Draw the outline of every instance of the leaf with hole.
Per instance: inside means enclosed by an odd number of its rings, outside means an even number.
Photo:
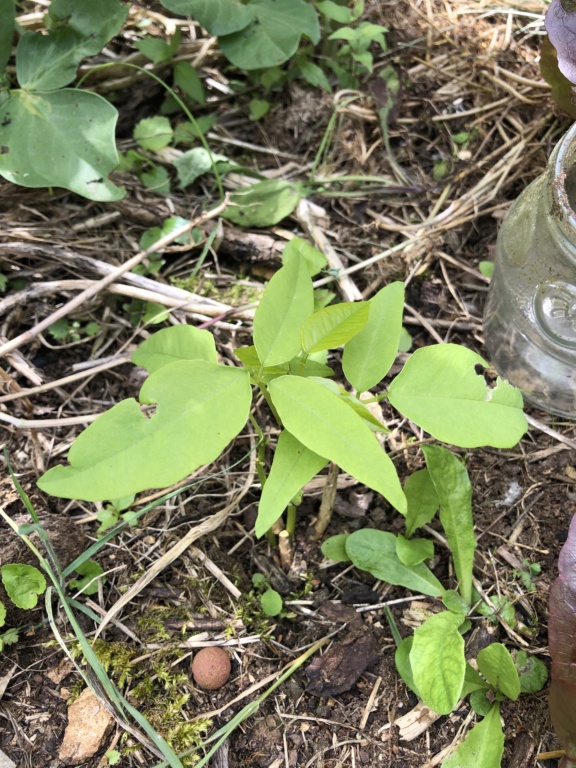
[[[302,347],[307,354],[312,354],[324,350],[333,349],[346,343],[364,328],[368,320],[370,306],[368,302],[348,302],[329,306],[309,316],[303,324],[301,333]]]
[[[483,370],[487,365],[481,357],[471,350],[455,344],[442,344],[418,349],[409,359],[401,372],[390,385],[388,392],[390,403],[405,416],[439,440],[462,447],[471,448],[489,445],[500,448],[508,448],[514,446],[527,430],[527,422],[522,410],[523,404],[521,392],[500,378],[493,388],[484,381]]]
[[[3,148],[0,158],[0,175],[11,182],[26,187],[63,187],[91,200],[106,201],[118,200],[125,195],[124,187],[117,187],[108,180],[108,173],[119,164],[114,135],[118,113],[110,103],[95,93],[73,89],[63,89],[44,93],[12,92],[12,96],[0,109],[0,144]]]
[[[441,584],[429,568],[422,563],[412,567],[408,567],[401,562],[396,551],[396,536],[389,532],[372,529],[363,529],[350,534],[346,542],[346,551],[349,557],[357,567],[370,573],[376,578],[391,584],[402,586],[417,593],[421,592],[434,597],[441,596],[444,590]]]
[[[402,318],[404,302],[404,283],[395,282],[383,287],[369,302],[370,312],[366,326],[346,344],[342,361],[343,369],[346,377],[359,393],[369,390],[383,379],[389,371],[397,355],[402,328]]]
[[[406,503],[394,465],[364,421],[335,394],[316,381],[294,376],[282,376],[271,381],[268,387],[271,398],[286,429],[311,450],[321,456],[325,456],[361,482],[380,493],[400,512],[405,513]]]
[[[261,536],[271,527],[282,514],[293,498],[303,487],[308,482],[326,466],[327,460],[307,448],[285,429],[279,437],[269,474],[262,490],[255,527],[256,536]]]
[[[54,496],[95,501],[119,498],[151,488],[165,488],[183,479],[200,466],[212,462],[243,427],[248,417],[251,401],[250,376],[246,370],[218,365],[202,360],[181,360],[165,366],[149,376],[140,391],[140,404],[156,404],[155,412],[148,417],[134,398],[124,400],[102,415],[80,434],[67,455],[71,465],[53,467],[38,480],[39,487]]]
[[[21,609],[33,609],[37,604],[39,595],[43,594],[46,588],[46,580],[40,571],[36,568],[30,565],[13,563],[2,566],[1,569],[2,581],[8,595],[14,604]]]

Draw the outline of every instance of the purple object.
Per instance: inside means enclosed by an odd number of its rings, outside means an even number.
[[[551,43],[557,51],[558,65],[560,71],[571,83],[576,84],[576,2],[572,0],[551,0],[545,19],[545,25]]]
[[[572,518],[567,539],[562,548],[559,559],[559,575],[552,585],[550,592],[548,629],[550,655],[552,660],[549,699],[549,712],[559,741],[566,753],[558,768],[576,768],[576,515]]]

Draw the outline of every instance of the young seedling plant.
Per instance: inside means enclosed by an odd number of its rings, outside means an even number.
[[[183,325],[163,329],[146,340],[134,353],[131,360],[150,372],[137,400],[125,399],[103,414],[78,437],[68,454],[69,466],[56,466],[40,477],[39,486],[50,495],[94,501],[122,499],[147,489],[169,487],[202,466],[213,462],[245,426],[249,418],[260,433],[264,431],[251,414],[253,395],[263,395],[280,430],[268,477],[261,475],[262,491],[256,527],[258,536],[267,531],[309,480],[331,461],[364,484],[382,494],[399,513],[407,514],[407,500],[393,463],[377,438],[388,430],[369,410],[368,402],[385,399],[404,416],[440,440],[464,447],[515,445],[526,429],[520,392],[499,379],[493,388],[483,380],[484,360],[470,349],[448,343],[417,350],[384,393],[374,396],[369,392],[386,376],[395,359],[402,330],[403,284],[398,282],[386,286],[369,301],[335,304],[314,312],[314,291],[311,277],[326,265],[323,255],[297,237],[285,247],[282,267],[267,284],[254,318],[254,345],[236,349],[239,367],[219,363],[213,336],[207,331]],[[344,346],[342,362],[349,390],[333,381],[333,370],[326,364],[327,351]]]
[[[424,445],[422,449],[427,466],[409,476],[404,487],[407,504],[405,535],[396,535],[382,530],[366,529],[330,537],[322,545],[322,552],[333,561],[350,562],[380,580],[440,599],[445,609],[427,619],[407,638],[401,639],[390,613],[389,619],[397,647],[395,658],[397,669],[406,684],[426,705],[439,714],[447,715],[454,710],[459,700],[469,695],[471,706],[482,719],[469,733],[463,742],[442,762],[442,768],[500,768],[504,739],[500,716],[500,703],[505,698],[516,700],[521,692],[537,692],[546,684],[547,672],[543,663],[521,651],[514,658],[502,643],[493,643],[478,653],[475,668],[466,660],[463,635],[472,627],[468,616],[473,613],[480,601],[474,592],[472,577],[474,552],[476,545],[472,513],[472,489],[467,470],[458,457],[442,446]],[[459,591],[444,587],[424,562],[434,556],[434,546],[431,540],[413,537],[414,532],[431,521],[439,510],[440,519],[453,560]]]

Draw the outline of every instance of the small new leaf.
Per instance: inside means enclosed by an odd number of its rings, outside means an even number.
[[[478,668],[480,672],[495,689],[514,701],[518,698],[521,688],[518,672],[511,656],[505,646],[499,643],[493,643],[478,653],[477,660]]]
[[[38,596],[44,592],[46,588],[46,582],[44,577],[38,569],[32,566],[24,564],[8,564],[1,567],[2,581],[8,595],[14,604],[21,609],[33,609],[37,604],[38,600]]]
[[[321,351],[338,347],[344,344],[361,331],[367,323],[370,310],[370,304],[366,302],[351,302],[329,306],[309,316],[304,323],[301,334],[303,350],[309,355]]]

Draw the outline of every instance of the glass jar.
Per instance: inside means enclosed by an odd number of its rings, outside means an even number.
[[[521,389],[527,400],[547,411],[569,417],[576,416],[576,123],[555,147],[545,172],[527,187],[514,203],[505,217],[498,235],[494,268],[484,318],[485,343],[492,363],[501,376]]]

